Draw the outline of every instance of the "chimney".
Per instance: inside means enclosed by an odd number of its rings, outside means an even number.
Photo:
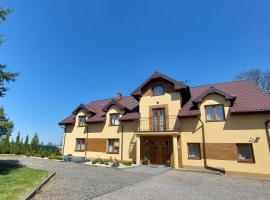
[[[121,101],[122,96],[123,95],[119,92],[117,92],[115,96],[115,100],[119,101],[120,99]]]

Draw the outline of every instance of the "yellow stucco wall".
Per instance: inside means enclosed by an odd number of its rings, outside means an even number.
[[[121,132],[122,134],[121,126],[110,126],[110,113],[118,113],[123,114],[124,110],[120,110],[115,106],[111,106],[106,115],[106,120],[105,124],[103,123],[94,123],[88,125],[88,138],[92,138],[119,139],[120,147],[119,154],[112,154],[104,152],[89,152],[91,151],[83,152],[76,152],[75,150],[76,138],[87,138],[87,133],[85,133],[85,127],[78,127],[78,116],[85,115],[85,113],[82,109],[76,116],[76,121],[75,126],[67,126],[66,129],[67,129],[65,143],[64,155],[71,154],[75,156],[85,157],[84,156],[91,158],[110,158],[121,159]],[[133,144],[134,136],[134,132],[132,128],[133,123],[129,122],[125,122],[123,125],[124,129],[123,140],[123,160],[135,160],[135,145]]]
[[[270,114],[260,115],[247,115],[231,116],[229,113],[229,101],[226,101],[222,96],[211,94],[213,95],[208,95],[200,106],[201,112],[201,119],[205,125],[205,139],[206,143],[249,143],[250,138],[260,137],[259,142],[253,144],[254,155],[256,163],[255,164],[245,163],[238,163],[237,161],[219,160],[213,160],[207,159],[207,164],[212,167],[221,168],[225,169],[227,171],[270,174],[270,158],[264,124],[266,120],[270,118]],[[203,166],[203,160],[191,160],[187,158],[188,153],[187,150],[187,142],[195,142],[202,143],[202,133],[201,124],[197,118],[181,119],[182,131],[181,130],[182,147],[182,158],[184,166]],[[219,122],[206,122],[204,105],[224,104],[225,116],[225,121]]]
[[[264,126],[265,121],[270,119],[270,114],[230,116],[229,111],[230,102],[225,100],[223,96],[212,94],[206,97],[200,106],[201,115],[200,118],[203,122],[205,127],[205,137],[206,143],[249,143],[250,138],[259,137],[260,139],[257,143],[253,143],[254,155],[256,164],[240,163],[236,161],[220,160],[207,159],[207,163],[210,167],[214,167],[224,169],[227,171],[267,174],[270,174],[270,156]],[[107,114],[106,123],[96,123],[88,125],[88,138],[119,138],[120,144],[120,150],[119,154],[111,154],[96,152],[87,152],[86,157],[94,158],[98,157],[103,158],[111,158],[121,159],[121,150],[122,146],[121,135],[121,130],[120,126],[109,126],[109,117],[110,113],[118,113],[123,114],[123,111],[118,109],[116,106],[111,106]],[[202,143],[202,133],[201,124],[197,117],[191,118],[181,119],[181,146],[178,147],[182,149],[182,162],[183,166],[203,167],[203,160],[188,160],[187,143],[192,142]],[[149,106],[168,105],[168,115],[176,117],[180,108],[181,102],[181,97],[179,93],[165,93],[164,95],[158,96],[142,96],[140,99],[140,113],[142,118],[149,118]],[[123,132],[123,160],[136,160],[136,138],[134,128],[135,124],[132,122],[123,122]],[[75,156],[85,156],[85,152],[74,152],[76,138],[86,138],[86,133],[84,133],[84,127],[77,127],[77,120],[78,116],[83,115],[84,111],[80,111],[76,117],[76,123],[74,127],[66,126],[67,132],[65,142],[64,154],[71,154]],[[204,106],[214,104],[224,104],[225,116],[225,121],[219,122],[206,122]],[[147,134],[159,134],[157,133],[153,132]]]
[[[168,111],[167,115],[173,116],[177,116],[178,112],[180,108],[181,102],[181,98],[180,93],[172,92],[174,93],[167,93],[167,91],[164,95],[158,96],[142,96],[140,100],[140,113],[142,118],[148,118],[149,116],[149,107],[152,106],[164,105],[168,104]]]

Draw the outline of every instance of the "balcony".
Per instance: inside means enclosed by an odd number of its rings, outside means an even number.
[[[180,122],[177,116],[167,116],[163,118],[140,118],[137,122],[135,128],[135,132],[179,132],[180,130]]]

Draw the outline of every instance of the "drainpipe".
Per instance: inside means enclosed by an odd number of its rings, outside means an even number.
[[[121,160],[123,160],[123,125],[121,122]]]
[[[225,174],[225,171],[221,169],[216,168],[208,166],[207,163],[206,153],[206,149],[205,134],[204,124],[203,122],[200,118],[199,116],[198,118],[202,125],[202,135],[203,149],[203,153],[204,157],[203,155],[204,163],[204,168],[209,170],[218,171],[224,174]]]
[[[86,125],[85,129],[86,133],[86,137],[85,146],[85,160],[87,155],[87,151],[88,137],[88,125]]]
[[[269,153],[270,151],[270,138],[269,134],[268,125],[270,121],[270,120],[267,120],[265,123],[265,128],[266,134],[268,145]]]
[[[64,130],[64,138],[63,142],[62,153],[64,157],[64,151],[65,143],[66,135],[66,131],[65,126],[62,126],[60,125],[58,126]]]

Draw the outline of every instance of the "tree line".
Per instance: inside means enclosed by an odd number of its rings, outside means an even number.
[[[10,142],[10,138],[11,134],[8,134],[4,137],[0,143],[0,153],[3,154],[11,154],[22,155],[20,154],[29,155],[35,155],[39,152],[40,148],[40,146],[39,137],[37,133],[35,133],[31,141],[29,141],[29,136],[27,135],[25,139],[25,141],[21,136],[19,131],[14,142],[13,138]]]

